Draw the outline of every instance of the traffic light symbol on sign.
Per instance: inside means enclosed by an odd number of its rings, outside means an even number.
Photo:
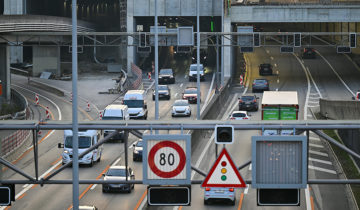
[[[349,38],[349,43],[350,41],[349,45],[350,43],[350,48],[356,48],[357,42],[356,44],[356,40],[357,38],[356,33],[350,33]]]
[[[226,168],[227,162],[226,161],[222,161],[221,164],[221,165],[223,168],[221,170],[221,175],[222,173],[221,179],[222,181],[226,181],[227,177],[226,176],[227,169]]]
[[[217,125],[215,128],[215,143],[220,144],[231,144],[233,143],[234,129],[232,125]]]

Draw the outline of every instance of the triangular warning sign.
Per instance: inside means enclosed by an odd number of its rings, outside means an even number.
[[[221,152],[205,179],[201,185],[201,187],[221,187],[242,188],[246,188],[246,185],[243,179],[227,151],[225,147]]]

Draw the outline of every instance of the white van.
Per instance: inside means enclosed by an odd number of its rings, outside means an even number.
[[[85,130],[83,131],[79,130],[78,135],[79,142],[78,143],[78,153],[79,155],[86,150],[97,143],[101,138],[101,131],[99,130]],[[60,148],[64,148],[64,150],[62,154],[62,164],[65,164],[72,160],[73,154],[72,144],[73,134],[72,130],[64,130],[64,143],[59,143],[58,146]],[[99,146],[99,147],[93,150],[81,158],[79,160],[79,164],[87,164],[91,167],[95,161],[100,162],[103,149],[102,145]]]
[[[191,64],[189,70],[189,81],[193,81],[191,80],[197,81],[197,64]],[[203,64],[200,64],[199,75],[200,73],[200,81],[204,81],[205,79],[204,68]]]
[[[104,110],[102,120],[129,120],[130,118],[127,105],[115,104],[109,104]],[[129,133],[130,132],[126,131],[122,130],[124,131],[119,131],[119,133],[113,137],[111,138],[115,140],[118,139],[122,141],[122,142],[127,139],[128,139]],[[104,137],[105,137],[114,131],[115,130],[104,130]]]
[[[146,121],[148,113],[147,106],[145,99],[146,95],[144,90],[128,90],[126,94],[124,95],[123,104],[128,106],[129,116],[130,114],[130,119],[145,119]]]

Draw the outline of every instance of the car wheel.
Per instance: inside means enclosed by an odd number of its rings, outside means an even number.
[[[208,201],[204,199],[204,205],[208,205],[210,203]]]
[[[133,157],[133,161],[136,161],[136,159],[137,158]]]
[[[107,193],[108,192],[103,186],[102,191],[103,193]]]
[[[92,158],[90,163],[89,166],[90,167],[94,166],[93,165],[93,158]]]
[[[101,153],[97,161],[98,162],[100,162],[101,158]]]
[[[132,189],[130,185],[129,187],[129,191],[128,189],[127,193],[131,193]]]
[[[235,199],[232,201],[231,201],[230,205],[234,206],[236,201]]]
[[[152,100],[155,100],[155,97],[153,95]]]

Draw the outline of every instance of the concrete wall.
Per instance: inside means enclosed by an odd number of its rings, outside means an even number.
[[[232,22],[243,22],[241,23],[249,22],[253,23],[254,22],[360,22],[360,5],[284,5],[280,6],[233,6],[230,10],[230,14]]]
[[[158,16],[196,16],[196,0],[158,0]],[[154,16],[155,10],[155,0],[128,0],[128,4],[135,5],[137,6],[130,9],[134,16]],[[221,16],[221,1],[217,0],[200,0],[200,16]],[[129,8],[128,11],[129,13]]]
[[[53,73],[59,76],[60,76],[60,47],[38,46],[34,46],[33,49],[33,76],[38,76],[44,71],[52,72]]]

